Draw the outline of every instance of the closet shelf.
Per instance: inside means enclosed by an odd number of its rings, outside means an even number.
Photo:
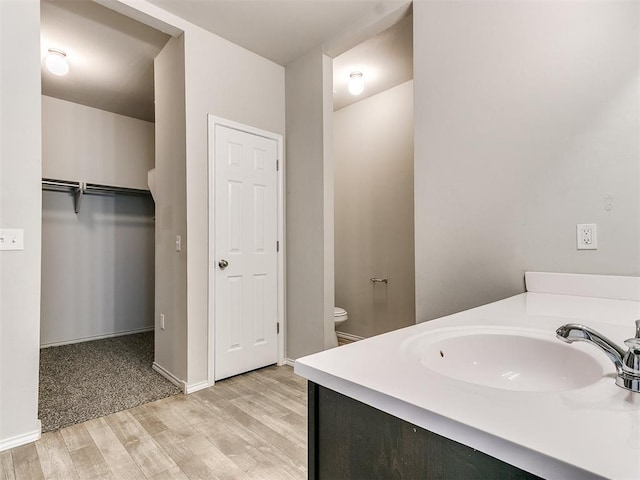
[[[94,195],[114,195],[118,194],[138,196],[151,197],[151,193],[149,190],[105,185],[91,183],[43,178],[42,185],[43,190],[73,193],[74,197],[74,202],[75,212],[79,213],[83,195],[87,194]]]

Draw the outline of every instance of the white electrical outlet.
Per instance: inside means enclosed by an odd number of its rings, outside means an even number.
[[[160,326],[161,330],[164,330],[165,328],[165,318],[164,314],[160,314]]]
[[[0,250],[6,250],[4,251],[14,250],[24,250],[24,229],[0,229]]]
[[[597,224],[577,224],[576,228],[577,250],[597,250]]]

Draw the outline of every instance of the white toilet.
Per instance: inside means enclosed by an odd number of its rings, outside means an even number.
[[[345,309],[338,307],[334,307],[334,314],[335,330],[337,330],[337,327],[343,323],[348,319],[347,311]],[[336,336],[336,342],[337,340],[337,334]]]

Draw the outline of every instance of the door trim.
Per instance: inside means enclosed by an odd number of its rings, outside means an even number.
[[[208,119],[208,262],[208,385],[214,385],[215,359],[215,310],[214,306],[215,288],[215,268],[214,264],[215,240],[215,222],[213,218],[215,197],[214,193],[215,157],[215,129],[217,125],[274,140],[277,144],[277,158],[279,165],[277,173],[277,237],[280,247],[277,253],[277,321],[280,326],[277,342],[277,365],[285,365],[285,335],[286,329],[285,294],[285,254],[286,250],[284,221],[285,217],[284,187],[285,171],[283,136],[209,114]]]

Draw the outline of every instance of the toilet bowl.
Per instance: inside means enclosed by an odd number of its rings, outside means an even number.
[[[339,307],[335,307],[334,310],[334,319],[336,327],[344,322],[344,321],[348,320],[348,316],[346,310],[343,310],[345,309]]]
[[[347,311],[342,308],[338,307],[334,307],[334,318],[335,328],[333,329],[337,330],[337,327],[346,321],[348,318]],[[336,335],[336,342],[337,340],[337,333]]]

